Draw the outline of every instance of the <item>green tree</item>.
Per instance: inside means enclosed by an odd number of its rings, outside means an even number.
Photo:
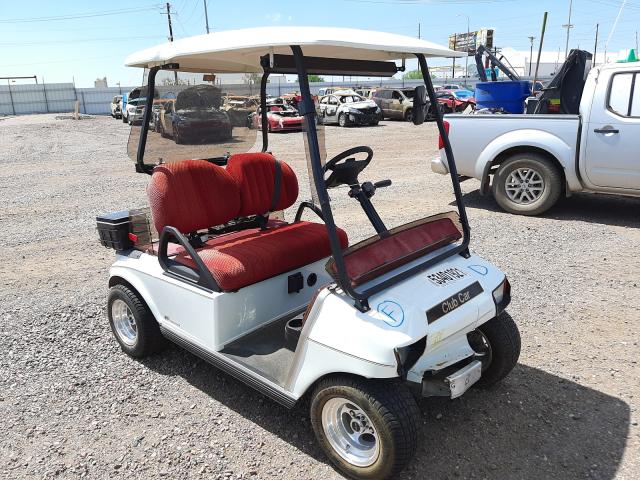
[[[421,80],[423,79],[422,72],[419,70],[413,70],[404,74],[403,77],[406,80]],[[432,73],[431,77],[432,79],[437,78]]]
[[[422,72],[419,70],[411,70],[413,71],[406,72],[402,77],[406,80],[419,80],[423,78],[422,76]]]
[[[324,78],[318,75],[308,75],[308,81],[311,82],[323,82],[325,81]]]

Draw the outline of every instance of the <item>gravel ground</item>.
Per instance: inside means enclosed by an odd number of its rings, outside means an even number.
[[[340,479],[315,443],[304,406],[289,411],[177,347],[140,363],[124,356],[111,335],[105,313],[107,271],[114,253],[98,245],[94,216],[104,212],[145,205],[146,176],[137,174],[125,153],[128,127],[110,118],[56,119],[54,114],[0,119],[0,258],[0,300],[2,307],[0,335],[0,478],[257,478]],[[509,310],[519,324],[524,344],[519,365],[503,383],[488,391],[471,391],[458,400],[434,399],[421,401],[424,440],[416,458],[400,478],[557,478],[640,479],[640,411],[640,290],[638,286],[639,200],[580,194],[564,201],[542,218],[526,218],[501,213],[492,198],[480,197],[476,180],[462,183],[472,228],[472,249],[505,270],[513,286],[513,303]],[[392,178],[393,186],[378,192],[374,200],[388,224],[395,225],[432,213],[453,208],[451,188],[446,178],[429,172],[428,161],[436,152],[436,135],[433,123],[418,130],[402,122],[383,122],[379,127],[363,129],[326,128],[330,153],[365,142],[376,152],[367,177],[373,180]],[[363,216],[343,190],[332,191],[338,223],[349,231],[354,241],[372,234]],[[300,134],[272,135],[273,153],[291,163],[305,185],[304,149]]]

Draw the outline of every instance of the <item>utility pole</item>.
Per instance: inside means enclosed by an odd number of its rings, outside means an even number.
[[[470,19],[468,15],[464,14],[457,14],[458,17],[463,16],[461,17],[466,17],[467,21],[467,35],[465,45],[466,45],[465,50],[466,55],[465,56],[465,65],[464,82],[465,88],[467,87],[468,65],[469,50],[470,40]]]
[[[565,59],[565,61],[568,56],[569,42],[570,33],[570,29],[574,27],[574,26],[575,25],[571,24],[572,6],[572,0],[570,0],[569,6],[569,10],[568,23],[563,25],[562,26],[562,27],[567,29],[566,38]]]
[[[606,42],[604,51],[605,53],[605,62],[603,63],[607,63],[607,58],[608,46],[611,39],[615,31],[620,17],[625,6],[627,2],[627,0],[623,0],[613,25]]]
[[[535,87],[538,76],[539,67],[545,34],[548,15],[548,12],[544,11],[543,22],[540,41],[539,46],[535,72],[532,84],[532,94],[535,94]]]
[[[635,52],[637,58],[639,54],[638,45],[638,33],[637,29],[635,33],[636,46],[636,50]]]
[[[209,34],[210,32],[208,18],[207,4],[207,0],[203,0],[204,6],[205,17],[206,29],[206,33]]]
[[[452,70],[452,82],[454,78],[455,80],[455,63],[456,57],[453,57]],[[452,50],[456,51],[457,43],[457,34],[454,34],[454,49]]]
[[[596,24],[595,42],[594,47],[593,62],[593,66],[595,66],[597,57],[596,58],[598,42],[599,28],[599,23]]]
[[[530,52],[529,65],[528,76],[530,77],[532,73],[532,61],[533,43],[536,37],[534,36],[529,36],[528,38],[530,41]]]
[[[418,39],[421,39],[421,24],[422,23],[418,22]]]
[[[173,42],[173,35],[171,17],[171,12],[170,8],[171,8],[169,1],[166,4],[166,13],[161,13],[167,15],[169,32],[169,36],[168,38],[169,42]],[[175,85],[178,85],[178,82],[177,71],[174,70],[174,77]]]
[[[169,36],[168,38],[170,42],[173,42],[173,37],[172,26],[171,17],[170,4],[168,1],[166,4],[166,12],[165,14],[167,15],[169,32]]]

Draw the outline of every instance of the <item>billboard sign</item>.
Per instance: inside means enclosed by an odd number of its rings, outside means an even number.
[[[494,29],[482,29],[477,31],[453,34],[449,36],[449,49],[462,52],[467,52],[467,54],[472,56],[475,55],[478,45],[485,45],[488,49],[493,49],[493,43]]]

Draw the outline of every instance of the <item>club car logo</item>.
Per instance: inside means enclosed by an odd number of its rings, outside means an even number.
[[[486,276],[488,272],[488,268],[482,265],[470,265],[468,268],[479,275]]]
[[[450,268],[445,270],[426,275],[430,282],[438,286],[444,286],[448,284],[453,283],[465,277],[467,274],[461,270],[457,268]]]
[[[399,327],[403,323],[404,319],[404,313],[403,308],[399,304],[391,300],[387,300],[380,303],[377,307],[377,311],[383,315],[383,321],[389,325],[393,327]]]

